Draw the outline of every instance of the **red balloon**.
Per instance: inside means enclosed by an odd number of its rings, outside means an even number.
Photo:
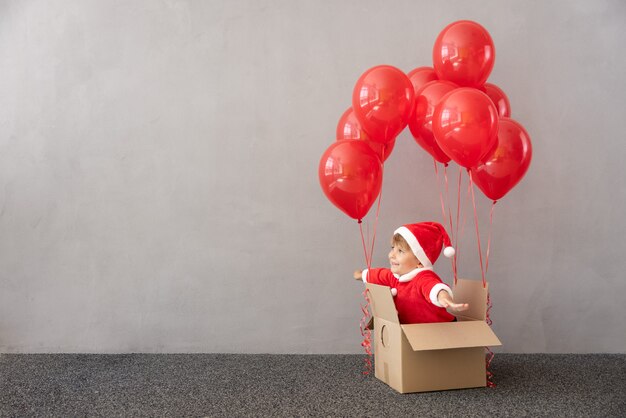
[[[416,68],[407,73],[407,76],[413,85],[415,94],[428,82],[438,80],[437,75],[432,67],[425,67]]]
[[[463,87],[455,89],[444,96],[435,107],[432,118],[432,130],[437,143],[448,156],[463,167],[469,168],[475,165],[495,146],[498,129],[498,119],[496,107],[486,94],[474,88]]]
[[[497,85],[489,83],[485,83],[481,90],[485,92],[493,102],[497,109],[499,117],[511,117],[510,103],[508,98],[502,89],[497,86]]]
[[[352,139],[357,140],[361,140],[368,144],[375,152],[383,162],[390,156],[395,144],[395,139],[386,144],[370,141],[369,135],[364,131],[352,108],[350,107],[344,112],[339,121],[336,130],[336,140],[348,140]]]
[[[487,197],[495,201],[501,198],[517,185],[528,170],[532,157],[532,147],[530,138],[524,127],[513,119],[501,118],[499,123],[497,145],[477,166],[471,168],[472,178],[474,182]]]
[[[417,91],[415,99],[415,109],[413,114],[409,121],[409,128],[416,142],[434,158],[441,163],[446,164],[450,161],[450,157],[441,150],[434,137],[432,129],[432,118],[435,107],[444,95],[457,88],[458,86],[450,81],[438,81],[427,82],[422,88]]]
[[[446,26],[438,36],[435,42],[433,50],[433,66],[439,78],[451,81],[462,86],[478,87],[484,84],[492,70],[495,60],[495,49],[493,41],[486,29],[476,22],[465,20],[461,20]]]
[[[360,220],[365,216],[375,201],[380,192],[382,185],[382,164],[379,158],[369,146],[360,140],[342,140],[334,143],[325,151],[321,158],[318,171],[320,184],[325,195],[335,206],[352,218]]]
[[[391,142],[405,127],[412,112],[414,92],[411,82],[401,70],[388,65],[382,65],[371,68],[361,75],[353,89],[352,104],[356,117],[360,121],[363,128],[369,135],[371,141],[383,143]]]

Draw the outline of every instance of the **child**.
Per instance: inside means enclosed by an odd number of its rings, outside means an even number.
[[[423,222],[401,226],[395,231],[391,243],[391,250],[389,254],[390,269],[382,268],[354,272],[354,279],[360,279],[365,283],[372,283],[390,287],[398,313],[399,319],[401,324],[440,322],[449,322],[457,320],[454,316],[447,312],[446,308],[458,312],[469,309],[468,304],[454,303],[452,291],[433,271],[433,266],[441,251],[443,244],[447,245],[443,253],[447,257],[451,257],[455,254],[454,250],[450,245],[450,239],[443,226],[435,222]]]

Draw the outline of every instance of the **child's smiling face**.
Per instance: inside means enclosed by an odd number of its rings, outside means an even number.
[[[402,275],[408,273],[416,268],[421,267],[422,265],[412,251],[406,242],[399,241],[398,239],[392,239],[391,246],[391,250],[388,255],[391,270],[393,274]]]

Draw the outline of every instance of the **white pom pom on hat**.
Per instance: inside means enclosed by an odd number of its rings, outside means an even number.
[[[443,253],[445,257],[450,258],[454,256],[455,254],[456,253],[454,248],[450,246],[446,246],[448,247],[445,247]]]

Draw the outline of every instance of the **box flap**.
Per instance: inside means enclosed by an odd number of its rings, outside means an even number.
[[[368,283],[366,285],[369,296],[373,314],[374,317],[381,318],[394,323],[399,323],[399,320],[391,292],[389,287]]]
[[[483,321],[464,321],[460,322],[435,323],[417,324],[406,324],[401,326],[411,346],[414,351],[434,350],[471,347],[492,346],[499,346],[502,344],[488,325]]]
[[[485,320],[486,316],[487,302],[487,296],[489,287],[488,282],[484,288],[481,280],[458,279],[456,284],[453,289],[454,297],[454,301],[457,303],[469,303],[469,309],[461,313],[464,317],[468,317],[477,320]]]

